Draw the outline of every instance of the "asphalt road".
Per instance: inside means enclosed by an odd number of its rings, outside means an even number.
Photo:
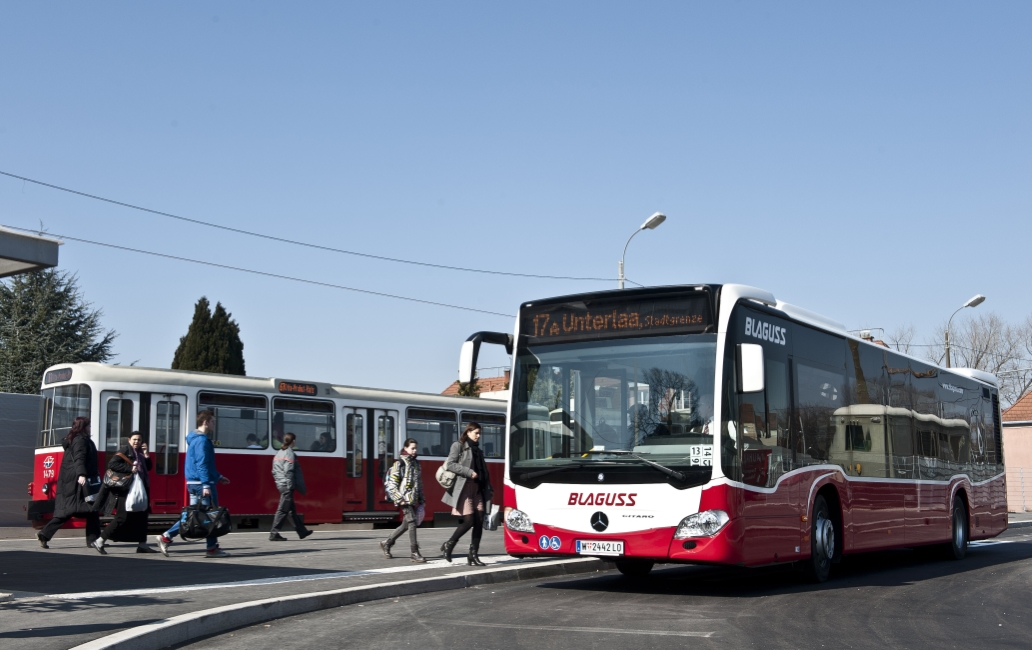
[[[811,585],[787,567],[752,570],[710,567],[658,567],[646,580],[628,581],[614,571],[588,577],[507,584],[375,602],[282,619],[193,642],[181,648],[226,649],[374,647],[525,648],[533,650],[628,647],[669,648],[700,647],[741,648],[888,648],[911,649],[1032,647],[1032,531],[1024,528],[971,548],[967,558],[959,562],[936,560],[911,549],[849,557],[824,585]]]

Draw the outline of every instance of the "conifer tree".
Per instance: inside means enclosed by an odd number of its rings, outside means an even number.
[[[474,397],[479,397],[481,390],[481,386],[479,382],[479,378],[477,374],[474,374],[473,380],[468,383],[459,383],[457,393],[459,396]]]
[[[176,369],[239,375],[245,375],[245,364],[243,354],[243,344],[239,335],[239,326],[221,304],[217,303],[213,314],[208,299],[202,296],[195,306],[193,319],[186,335],[182,337],[175,353],[171,368]]]
[[[112,358],[112,343],[117,335],[114,330],[104,331],[100,322],[102,311],[91,307],[78,288],[76,276],[52,269],[15,276],[0,284],[0,391],[33,394],[39,393],[44,370],[57,363],[104,362]]]

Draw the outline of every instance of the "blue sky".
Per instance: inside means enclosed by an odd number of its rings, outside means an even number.
[[[645,285],[741,281],[857,328],[914,324],[922,338],[974,293],[987,294],[985,309],[1016,323],[1031,312],[1027,279],[1032,168],[1032,6],[1027,3],[639,3],[521,3],[510,5],[454,4],[94,3],[3,4],[0,14],[0,170],[202,220],[363,252],[447,264],[542,274],[613,277],[624,240],[655,210],[670,216],[658,230],[638,235],[628,251],[627,276]],[[117,361],[166,368],[200,295],[222,302],[241,324],[248,374],[437,392],[453,381],[460,342],[478,329],[512,330],[511,319],[420,305],[213,269],[69,242],[61,251],[61,267],[77,273],[87,298],[105,310],[104,324],[117,330]],[[426,269],[318,252],[202,228],[0,177],[0,222],[160,252],[512,314],[524,300],[610,287],[616,283],[518,279]],[[481,365],[501,365],[507,359],[494,351]]]

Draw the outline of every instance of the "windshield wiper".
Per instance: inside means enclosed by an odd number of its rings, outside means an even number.
[[[622,450],[589,450],[584,454],[612,454],[629,456],[645,464],[678,481],[683,482],[686,480],[686,476],[682,473],[655,462],[646,459],[630,451]]]
[[[575,463],[573,464],[568,464],[532,472],[526,472],[521,475],[521,480],[529,480],[567,469],[574,468],[582,468],[588,466],[583,463]]]

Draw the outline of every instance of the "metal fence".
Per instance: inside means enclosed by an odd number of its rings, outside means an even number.
[[[1006,466],[1008,512],[1032,512],[1032,468]]]

